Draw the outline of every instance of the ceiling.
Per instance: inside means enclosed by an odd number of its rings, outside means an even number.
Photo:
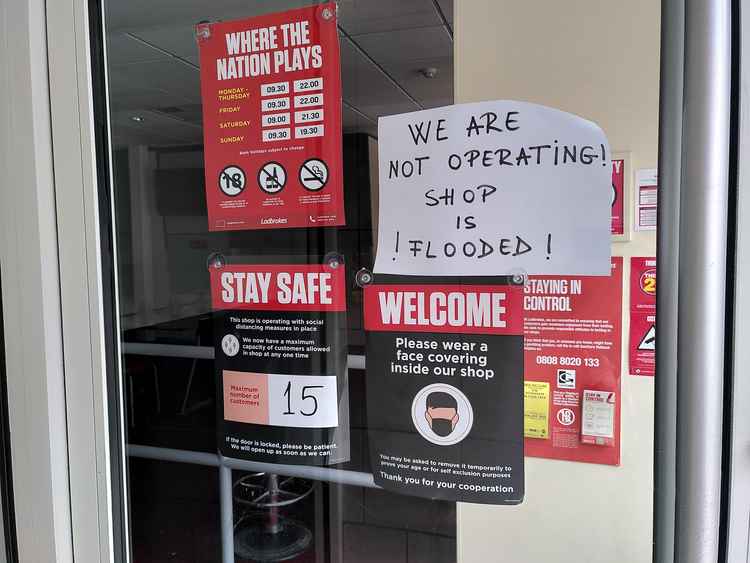
[[[198,50],[193,31],[195,23],[240,18],[309,5],[311,0],[132,0],[126,2],[110,0],[107,7],[107,57],[114,144],[182,145],[202,143]],[[343,123],[345,132],[365,132],[376,135],[377,117],[449,104],[453,102],[453,0],[338,0],[343,98]],[[426,78],[420,70],[432,67],[438,70],[434,78]]]

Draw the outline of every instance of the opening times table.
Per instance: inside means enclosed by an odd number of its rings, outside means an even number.
[[[220,144],[235,144],[241,146],[253,140],[243,132],[249,130],[254,133],[260,124],[262,142],[287,141],[293,139],[304,139],[324,136],[325,132],[324,119],[326,114],[324,110],[323,77],[290,81],[261,84],[259,97],[252,96],[247,88],[241,87],[218,90],[217,94],[218,108],[218,126],[221,133],[219,140]],[[259,106],[255,112],[247,105],[251,104]],[[253,123],[253,118],[259,114],[259,124]]]
[[[304,92],[300,95],[278,96],[282,94],[290,94],[290,82],[280,82],[260,85],[260,123],[262,130],[262,141],[267,142],[287,140],[294,138],[300,139],[323,136],[325,131],[324,122],[325,113],[323,108],[324,96],[322,90],[323,78],[315,78],[293,81],[293,93]],[[246,119],[230,119],[218,123],[220,128],[230,130],[220,141],[224,144],[243,142],[246,136],[232,135],[231,130],[238,130],[247,127],[252,127],[251,121]],[[217,98],[219,102],[237,102],[249,98],[246,88],[236,88],[219,91]],[[234,113],[244,113],[241,105],[219,107],[220,116],[225,118]]]
[[[290,139],[292,136],[297,139],[324,136],[323,81],[322,77],[315,78],[303,79],[293,81],[290,92],[290,82],[279,82],[264,84],[260,86],[261,106],[261,125],[263,129],[262,138],[264,142],[270,142]]]

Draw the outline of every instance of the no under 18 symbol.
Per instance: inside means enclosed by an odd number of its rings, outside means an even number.
[[[559,423],[565,426],[571,426],[575,421],[575,413],[571,409],[567,408],[561,408],[557,413],[557,419]]]
[[[244,171],[236,165],[229,165],[222,170],[219,176],[219,189],[226,195],[232,197],[239,195],[244,190],[246,182],[246,177]]]

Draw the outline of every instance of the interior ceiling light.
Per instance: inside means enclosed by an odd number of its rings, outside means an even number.
[[[435,77],[438,73],[438,69],[435,67],[427,67],[425,68],[419,69],[419,72],[426,78],[431,79]]]

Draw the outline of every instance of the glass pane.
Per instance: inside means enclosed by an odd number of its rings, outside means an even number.
[[[406,562],[582,560],[647,562],[651,559],[654,309],[659,10],[645,1],[590,9],[578,3],[547,5],[441,0],[311,2],[307,1],[137,1],[104,3],[114,223],[122,364],[118,377],[125,418],[129,544],[133,561],[225,561]]]
[[[350,433],[350,460],[323,468],[322,478],[306,477],[304,464],[291,478],[279,471],[232,471],[234,528],[236,560],[353,561],[456,560],[456,512],[454,503],[399,495],[374,488],[369,471],[364,383],[366,352],[362,315],[362,291],[354,285],[355,273],[373,263],[373,210],[377,172],[377,116],[448,104],[453,100],[453,57],[450,30],[451,6],[421,2],[410,6],[360,5],[339,9],[342,94],[342,128],[337,140],[343,147],[343,182],[346,222],[345,227],[210,231],[206,203],[199,53],[194,24],[251,17],[305,6],[308,2],[267,3],[214,3],[172,4],[106,3],[107,69],[112,136],[121,328],[124,354],[121,381],[126,404],[127,438],[130,449],[128,480],[132,554],[135,561],[218,561],[221,557],[220,491],[217,467],[206,467],[193,453],[212,454],[217,461],[217,392],[214,359],[215,321],[212,309],[208,261],[217,252],[230,263],[296,264],[319,261],[332,252],[344,258],[346,293],[345,335],[333,337],[332,345],[343,347],[348,365],[348,411],[341,417]],[[420,52],[399,52],[387,45],[390,34],[408,38]]]

